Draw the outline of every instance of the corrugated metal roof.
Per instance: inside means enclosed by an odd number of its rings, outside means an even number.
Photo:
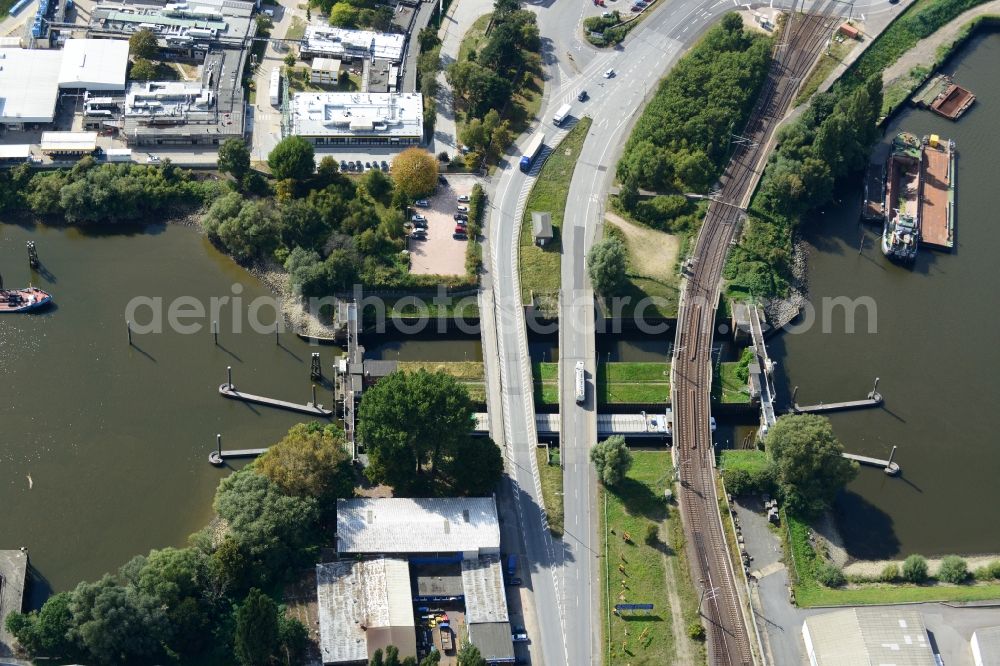
[[[803,635],[811,656],[817,666],[937,666],[921,615],[918,611],[889,608],[855,608],[808,617],[803,624]]]
[[[487,623],[469,624],[469,641],[478,648],[483,658],[492,663],[499,662],[512,663],[514,659],[514,652],[510,624],[506,622],[498,622],[494,623]]]
[[[509,618],[505,594],[503,574],[499,555],[483,556],[476,560],[463,560],[462,565],[462,579],[465,597],[466,616],[468,624],[490,622],[507,622]]]
[[[441,553],[478,551],[482,549],[499,549],[500,537],[496,508],[493,498],[390,498],[337,500],[337,534],[339,551],[347,553]]]

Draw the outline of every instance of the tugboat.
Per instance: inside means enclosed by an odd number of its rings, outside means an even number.
[[[51,295],[43,290],[32,286],[27,288],[10,290],[4,289],[2,277],[0,275],[0,314],[29,312],[42,307],[51,302]]]
[[[897,135],[893,140],[892,149],[887,165],[884,208],[886,215],[881,243],[882,251],[889,259],[911,264],[916,257],[920,232],[919,201],[921,190],[921,142],[915,135],[904,132]]]

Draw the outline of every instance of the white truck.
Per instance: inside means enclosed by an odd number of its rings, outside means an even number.
[[[581,403],[585,402],[586,392],[585,365],[582,361],[577,361],[575,368],[575,384],[576,388],[575,393],[575,398],[577,403]]]
[[[564,121],[569,117],[571,110],[571,104],[562,104],[556,112],[553,117],[553,123],[558,126],[561,126]]]

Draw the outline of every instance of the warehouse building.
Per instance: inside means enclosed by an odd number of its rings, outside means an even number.
[[[382,59],[397,63],[402,62],[406,39],[404,34],[373,32],[375,31],[345,29],[326,25],[310,25],[306,27],[301,49],[301,55],[303,59],[318,57],[336,58],[344,61],[374,59]]]
[[[61,52],[62,58],[59,76],[59,87],[63,89],[82,89],[92,91],[124,91],[126,84],[126,72],[128,64],[129,44],[127,40],[107,39],[71,39],[66,41],[65,45]]]
[[[324,664],[367,664],[374,652],[392,645],[398,648],[400,657],[416,656],[416,632],[410,592],[408,563],[402,559],[379,558],[362,561],[342,561],[320,564],[316,566],[321,657]]]
[[[409,555],[411,560],[432,562],[459,561],[463,559],[475,559],[483,555],[500,554],[500,532],[495,502],[492,497],[482,498],[386,498],[338,499],[337,504],[337,548],[340,553],[359,554],[386,554]]]
[[[290,103],[289,134],[300,136],[317,145],[388,145],[399,146],[420,144],[423,140],[423,99],[421,94],[409,93],[313,93],[295,93]]]
[[[464,560],[461,564],[467,623],[469,631],[469,639],[480,651],[484,659],[491,664],[515,663],[515,658],[501,562],[499,555],[490,555],[474,560]]]
[[[148,2],[109,4],[97,4],[92,12],[88,35],[99,37],[126,37],[146,27],[156,34],[159,45],[169,51],[204,50],[211,46],[224,46],[242,48],[245,37],[255,34],[256,26],[253,16],[255,3],[242,0],[188,0],[181,2],[164,3]]]
[[[811,666],[852,666],[856,664],[891,664],[895,666],[938,666],[920,612],[913,610],[883,607],[879,608],[854,608],[808,617],[803,624],[802,633]]]

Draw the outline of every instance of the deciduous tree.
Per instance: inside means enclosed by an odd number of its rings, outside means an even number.
[[[595,244],[591,249],[587,257],[588,272],[594,288],[599,293],[605,296],[611,296],[620,293],[627,281],[627,251],[623,243],[617,237],[612,237]]]
[[[256,588],[252,588],[243,602],[237,608],[235,616],[234,650],[237,658],[243,666],[268,666],[280,647],[278,620],[278,608],[276,603],[268,596]]]
[[[218,157],[218,167],[221,172],[231,174],[237,183],[241,183],[250,169],[251,156],[248,148],[241,139],[227,139],[219,148]]]
[[[590,458],[595,466],[598,475],[604,485],[613,486],[621,482],[627,473],[632,463],[632,456],[625,443],[624,437],[620,435],[614,435],[591,447]]]
[[[325,425],[314,423],[294,425],[282,440],[272,446],[254,462],[255,468],[264,476],[273,481],[284,494],[299,497],[316,499],[320,507],[334,507],[336,499],[353,496],[353,482],[350,457],[345,448],[346,442],[343,430],[334,424]]]
[[[159,50],[155,33],[151,30],[147,28],[143,28],[132,34],[129,38],[129,51],[132,56],[136,58],[148,59],[156,59]]]
[[[286,179],[303,180],[312,175],[315,169],[315,160],[314,149],[311,143],[299,136],[290,136],[281,140],[268,155],[268,163],[275,178],[279,180]]]
[[[391,166],[391,175],[397,186],[408,198],[415,199],[430,194],[437,186],[438,164],[433,155],[425,150],[416,147],[412,147],[405,150],[396,157]]]

